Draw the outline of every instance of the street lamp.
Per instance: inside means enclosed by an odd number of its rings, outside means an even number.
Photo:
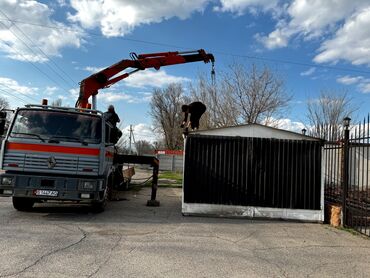
[[[343,182],[342,203],[343,222],[342,225],[345,226],[347,225],[347,197],[348,195],[349,177],[349,132],[350,134],[349,128],[351,119],[348,117],[343,118],[344,134],[343,156],[344,159],[343,162],[343,167],[342,178]]]
[[[305,135],[307,130],[304,128],[302,130],[302,134]]]
[[[343,120],[343,125],[345,128],[345,130],[348,130],[350,125],[351,118],[347,117],[346,116]]]

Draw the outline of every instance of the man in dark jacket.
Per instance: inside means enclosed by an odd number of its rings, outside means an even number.
[[[104,113],[104,118],[105,116],[106,121],[110,122],[113,126],[114,127],[116,127],[117,123],[121,122],[119,117],[116,113],[113,105],[111,105],[108,107],[108,111]]]
[[[199,128],[199,121],[201,117],[206,110],[206,106],[201,102],[197,101],[192,103],[188,105],[183,105],[182,108],[182,112],[186,114],[185,115],[183,122],[181,126],[182,128],[186,127],[186,128],[190,125],[193,130],[195,130]],[[189,123],[187,123],[189,112],[190,114],[190,119]]]

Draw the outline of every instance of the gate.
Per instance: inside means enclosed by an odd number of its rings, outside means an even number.
[[[343,217],[343,225],[354,229],[363,234],[370,236],[370,170],[369,166],[370,162],[370,121],[369,116],[363,122],[353,128],[351,131],[345,129],[343,138],[334,142],[326,142],[324,150],[324,167],[325,201],[328,203],[334,203],[342,205]]]

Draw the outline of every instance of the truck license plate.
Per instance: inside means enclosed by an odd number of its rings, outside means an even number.
[[[50,190],[36,190],[35,193],[36,196],[44,196],[57,197],[58,195],[58,191]]]

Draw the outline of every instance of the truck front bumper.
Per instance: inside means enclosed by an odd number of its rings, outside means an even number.
[[[104,198],[105,182],[103,178],[95,177],[67,177],[59,176],[37,175],[17,174],[4,172],[6,173],[0,173],[0,196],[8,196],[32,198],[43,200],[69,201],[98,202]]]

